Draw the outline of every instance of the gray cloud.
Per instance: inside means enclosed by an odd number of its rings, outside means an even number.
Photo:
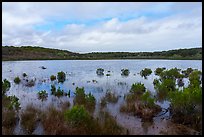
[[[108,51],[140,51],[165,50],[179,48],[197,47],[202,45],[202,8],[201,3],[120,3],[41,3],[7,3],[3,2],[2,25],[2,41],[3,45],[37,45],[45,47],[66,49],[77,52]],[[44,25],[56,20],[62,20],[73,21],[73,23],[65,25],[62,29],[38,30],[33,26],[38,25]],[[85,24],[83,21],[92,20],[99,20],[101,21],[99,21],[91,25]],[[160,15],[159,11],[165,13],[163,14],[172,13],[163,17],[155,18],[157,14]],[[119,19],[127,16],[127,17],[134,13],[136,17],[123,20]],[[82,21],[83,23],[74,23],[75,20]],[[103,18],[110,18],[105,20],[101,20]],[[151,13],[148,17],[147,15]]]

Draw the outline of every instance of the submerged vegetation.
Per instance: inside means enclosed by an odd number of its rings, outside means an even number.
[[[14,95],[9,97],[7,93],[12,85],[6,78],[2,82],[2,130],[3,134],[14,134],[14,130],[17,124],[19,124],[27,134],[33,134],[39,123],[42,124],[44,134],[52,135],[61,134],[63,135],[68,134],[73,135],[77,134],[90,135],[95,134],[100,135],[109,134],[111,135],[128,134],[129,130],[117,123],[117,114],[115,117],[108,112],[109,106],[107,106],[108,102],[114,104],[118,102],[120,96],[119,92],[112,92],[112,89],[106,91],[104,97],[103,95],[99,103],[90,91],[85,91],[84,87],[76,87],[73,98],[73,104],[67,100],[63,102],[60,98],[55,98],[60,100],[59,107],[49,106],[51,107],[41,110],[29,104],[25,109],[21,109],[21,105],[18,97]],[[119,112],[133,116],[141,119],[142,122],[152,122],[154,118],[163,112],[164,108],[157,104],[157,101],[161,102],[164,101],[169,101],[170,105],[165,111],[169,111],[169,117],[171,122],[182,125],[195,130],[202,134],[202,72],[196,69],[188,68],[183,70],[176,68],[167,69],[163,67],[164,68],[158,68],[154,71],[157,76],[152,82],[156,92],[152,95],[150,90],[141,82],[136,82],[132,84],[127,94],[124,95],[124,102],[119,107]],[[58,86],[57,88],[51,81],[51,95],[59,97],[68,95],[70,98],[70,89],[67,94]],[[47,99],[48,93],[46,90],[42,90],[37,93],[38,98],[43,101]],[[146,68],[141,70],[140,74],[145,77],[150,76],[153,70]],[[62,71],[57,74],[58,81],[63,83],[66,79],[66,74]],[[130,73],[128,69],[122,69],[122,75],[127,77]],[[99,75],[104,75],[104,69],[98,68],[96,74]],[[56,76],[52,75],[49,79],[52,81],[56,80]],[[126,85],[126,83],[116,81],[118,86],[121,85]],[[20,83],[20,78],[16,77],[14,81],[16,83]],[[189,83],[184,86],[185,77]],[[98,104],[100,106],[99,110],[96,109]],[[96,83],[96,79],[91,82]],[[23,74],[23,77],[28,76]]]

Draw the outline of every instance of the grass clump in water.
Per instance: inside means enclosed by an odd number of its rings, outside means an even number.
[[[56,80],[56,76],[52,75],[50,77],[51,82],[52,81]]]
[[[19,84],[21,81],[19,77],[15,77],[14,82],[16,83],[14,84]]]
[[[58,72],[57,76],[58,82],[64,83],[62,82],[64,82],[66,78],[66,74],[62,71],[60,72]]]

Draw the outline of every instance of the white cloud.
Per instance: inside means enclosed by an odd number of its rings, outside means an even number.
[[[7,3],[3,2],[2,25],[2,41],[3,45],[39,45],[45,47],[66,49],[71,51],[78,52],[107,51],[140,51],[165,50],[179,48],[197,47],[202,46],[202,14],[201,10],[202,8],[201,3],[122,3],[45,3]],[[67,21],[72,23],[62,26],[62,29],[55,29],[53,28],[42,30],[34,28],[37,25],[45,25],[57,21]],[[92,21],[94,20],[100,20],[91,24],[86,24],[87,21]],[[182,9],[188,10],[185,13]],[[82,23],[75,23],[76,20]],[[59,25],[56,22],[55,25]]]

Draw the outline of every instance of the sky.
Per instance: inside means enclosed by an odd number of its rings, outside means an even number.
[[[202,47],[202,2],[120,2],[42,2],[2,2],[2,45],[23,46],[36,46],[67,50],[74,52],[84,53],[91,52],[138,52],[142,51],[149,52],[185,48]]]

